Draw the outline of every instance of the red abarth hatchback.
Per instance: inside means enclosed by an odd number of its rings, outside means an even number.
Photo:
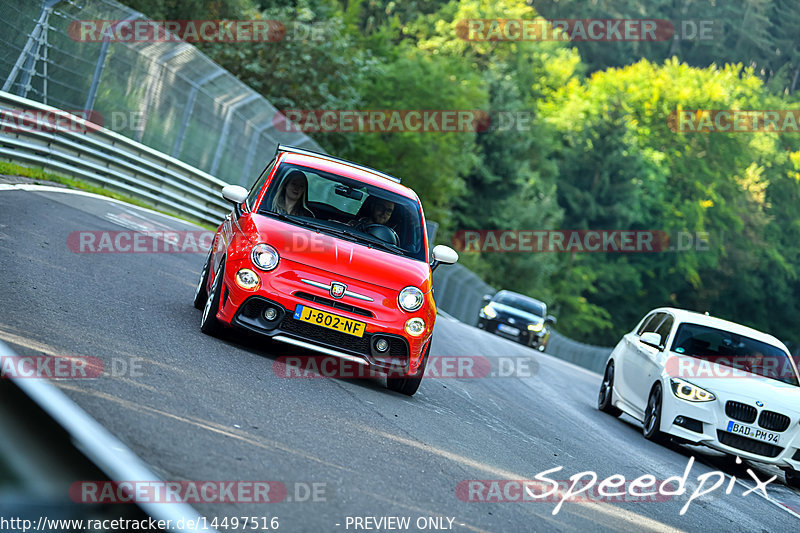
[[[387,376],[387,388],[412,396],[418,389],[429,356],[436,311],[432,290],[432,271],[440,264],[454,264],[459,256],[447,246],[437,246],[429,253],[425,221],[419,198],[397,178],[351,162],[315,152],[279,145],[276,154],[250,191],[232,184],[223,188],[221,195],[235,207],[218,228],[196,289],[194,306],[202,310],[201,331],[214,335],[223,325],[243,328],[279,341],[363,364]]]

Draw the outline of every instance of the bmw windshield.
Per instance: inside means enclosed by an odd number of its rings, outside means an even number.
[[[683,323],[678,327],[671,350],[677,353],[710,361],[719,364],[790,384],[798,385],[798,378],[790,357],[778,347],[735,333],[693,323]]]

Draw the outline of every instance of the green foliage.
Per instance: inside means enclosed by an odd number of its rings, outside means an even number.
[[[428,217],[440,223],[440,243],[461,229],[563,229],[658,230],[671,235],[673,250],[653,253],[463,253],[462,262],[495,287],[513,289],[546,300],[559,319],[559,330],[574,338],[597,344],[612,344],[653,306],[672,305],[711,313],[763,329],[791,341],[800,341],[794,318],[800,310],[800,140],[797,135],[769,133],[697,133],[676,131],[671,115],[688,109],[780,109],[797,107],[793,94],[800,82],[800,14],[793,0],[718,2],[707,0],[534,0],[419,0],[403,2],[384,0],[302,0],[296,3],[264,0],[219,0],[211,3],[164,0],[131,0],[127,3],[155,18],[259,18],[324,25],[323,39],[297,38],[255,45],[203,44],[203,51],[282,109],[401,110],[480,110],[492,116],[494,126],[482,132],[374,132],[311,134],[328,151],[395,173],[420,194]],[[469,41],[459,33],[467,19],[532,19],[540,14],[548,18],[633,18],[670,20],[713,19],[713,39],[607,43]],[[531,122],[509,128],[498,128],[501,113]]]

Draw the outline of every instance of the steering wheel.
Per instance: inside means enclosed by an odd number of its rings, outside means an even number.
[[[363,231],[383,241],[396,246],[399,246],[399,238],[394,230],[382,224],[369,224],[365,226]]]

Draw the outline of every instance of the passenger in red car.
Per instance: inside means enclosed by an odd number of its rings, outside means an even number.
[[[284,179],[281,187],[273,202],[273,210],[278,213],[310,217],[315,217],[314,213],[307,207],[308,187],[308,182],[304,173],[298,170],[292,170]]]

